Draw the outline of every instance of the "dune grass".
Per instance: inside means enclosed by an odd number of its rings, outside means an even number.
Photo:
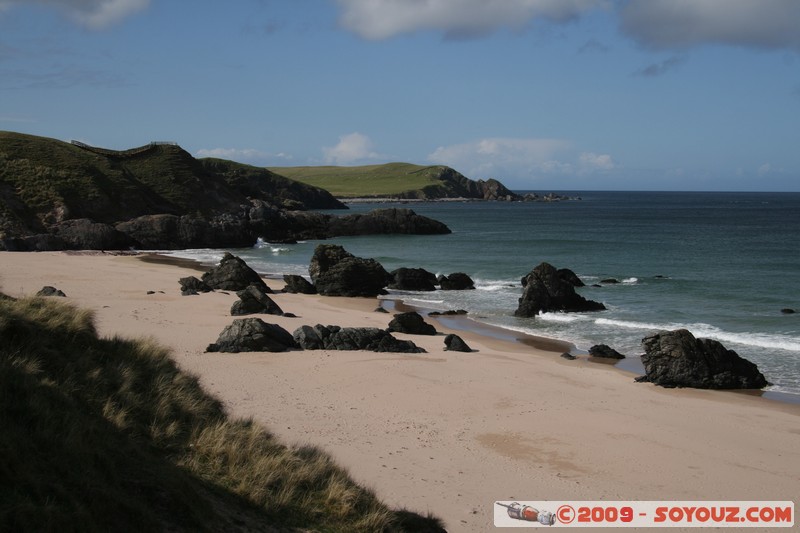
[[[354,483],[325,453],[313,447],[287,448],[252,420],[231,419],[219,401],[202,390],[196,377],[179,370],[166,349],[151,340],[106,339],[97,336],[92,313],[49,298],[12,299],[0,296],[0,463],[0,531],[438,531],[442,524],[435,518],[386,507],[372,492]]]

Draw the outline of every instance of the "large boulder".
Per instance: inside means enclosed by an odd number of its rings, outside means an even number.
[[[289,332],[277,325],[268,323],[258,318],[247,318],[243,319],[235,319],[232,324],[224,328],[216,343],[208,345],[207,352],[229,352],[233,353],[244,352],[282,352],[298,346]]]
[[[385,293],[384,287],[389,284],[391,277],[381,264],[373,259],[365,259],[354,256],[338,245],[326,244],[321,244],[316,247],[309,266],[309,274],[319,294],[329,296],[372,297]]]
[[[309,350],[325,349],[330,350],[366,350],[378,352],[425,353],[424,349],[417,347],[412,341],[404,341],[397,339],[385,330],[374,328],[344,328],[337,326],[330,326],[317,325],[313,327],[306,325],[294,330],[293,337],[297,344],[304,349]]]
[[[436,331],[435,327],[425,322],[422,316],[418,313],[413,311],[394,315],[388,326],[388,331],[402,333],[422,335],[435,335]]]
[[[392,280],[389,286],[390,289],[410,291],[436,291],[435,285],[437,281],[436,275],[421,268],[410,268],[402,267],[391,272]]]
[[[755,364],[739,356],[735,351],[727,349],[720,343],[712,339],[696,338],[686,328],[672,331],[664,331],[645,337],[642,342],[646,352],[641,358],[647,374],[636,381],[650,382],[665,387],[689,387],[707,389],[761,389],[769,384]]]
[[[284,292],[295,294],[316,294],[317,292],[313,284],[311,283],[302,276],[298,275],[284,275],[283,278],[285,283]]]
[[[465,342],[461,337],[455,334],[449,334],[444,338],[445,348],[446,352],[447,351],[472,352],[472,350]]]
[[[543,262],[522,279],[523,291],[515,316],[524,317],[531,317],[543,312],[574,312],[595,311],[607,309],[602,303],[589,300],[576,293],[573,283],[562,278],[557,269],[548,263]]]
[[[245,261],[238,257],[226,252],[218,265],[202,275],[202,280],[204,284],[212,289],[239,291],[243,290],[250,285],[254,285],[260,288],[263,292],[268,293],[272,292],[258,273],[248,266]]]
[[[440,286],[442,290],[470,290],[475,289],[474,282],[467,274],[458,272],[460,273],[453,273],[446,276],[442,275],[438,277],[437,282]]]
[[[282,316],[284,314],[281,308],[259,287],[255,285],[251,285],[236,293],[240,300],[233,303],[231,307],[231,315],[236,316],[246,315],[260,313]]]

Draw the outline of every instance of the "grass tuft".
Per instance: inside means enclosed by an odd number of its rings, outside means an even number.
[[[267,430],[250,420],[230,419],[219,401],[202,390],[197,378],[179,370],[167,351],[151,339],[134,340],[98,338],[91,313],[53,299],[37,298],[15,300],[0,298],[0,481],[0,531],[127,531],[160,530],[187,531],[249,530],[274,531],[295,528],[306,531],[441,531],[441,523],[436,518],[388,508],[370,491],[358,485],[322,451],[314,447],[290,448],[278,442]]]

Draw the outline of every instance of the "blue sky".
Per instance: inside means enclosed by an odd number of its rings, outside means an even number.
[[[800,191],[800,0],[231,0],[0,0],[0,128],[121,149],[157,140],[175,141],[195,156],[214,156],[262,166],[353,165],[398,161],[450,165],[473,179],[496,178],[515,190],[757,190]]]

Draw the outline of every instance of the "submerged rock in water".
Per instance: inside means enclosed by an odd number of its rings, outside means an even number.
[[[531,317],[542,312],[574,312],[595,311],[607,309],[603,304],[585,298],[576,293],[574,283],[564,280],[557,269],[548,263],[543,262],[535,268],[521,280],[524,289],[522,296],[518,302],[518,308],[515,312],[515,316],[524,317]]]
[[[714,340],[702,338],[695,338],[686,328],[672,331],[664,331],[645,337],[642,342],[646,352],[641,358],[644,365],[646,375],[636,380],[649,382],[666,387],[689,387],[707,389],[761,389],[769,384],[755,364],[741,357],[734,351],[726,349],[722,344]]]
[[[421,268],[408,268],[402,267],[391,272],[392,280],[388,288],[397,290],[420,291],[435,291],[436,275]]]
[[[464,273],[458,272],[446,276],[441,275],[436,279],[442,290],[470,290],[475,289],[474,282],[471,277]]]

